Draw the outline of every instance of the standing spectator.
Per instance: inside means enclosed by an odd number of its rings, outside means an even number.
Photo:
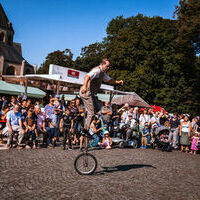
[[[71,150],[72,149],[72,145],[71,138],[73,130],[73,118],[72,116],[69,108],[67,108],[65,109],[65,113],[62,117],[61,120],[60,131],[63,132],[64,139],[63,140],[63,150],[67,149],[66,148],[66,142],[68,139],[68,150]]]
[[[70,103],[69,109],[70,107],[71,114],[73,117],[74,124],[73,131],[73,144],[74,144],[78,143],[77,134],[78,126],[78,122],[79,110],[76,105],[75,102],[75,100],[72,100]]]
[[[44,109],[45,113],[45,118],[51,118],[51,115],[55,114],[54,113],[54,107],[55,109],[54,100],[52,97],[49,102],[50,103],[46,105]]]
[[[148,123],[148,125],[150,121],[150,117],[147,113],[147,109],[145,108],[142,112],[140,116],[139,121],[140,127],[143,127],[145,123]]]
[[[169,138],[169,142],[172,142],[173,146],[172,144],[173,148],[177,149],[177,144],[178,132],[178,128],[180,123],[176,113],[175,113],[173,118],[171,118],[170,123],[170,131]]]
[[[107,130],[111,131],[110,130],[111,122],[112,112],[112,108],[109,104],[109,101],[106,101],[104,106],[103,106],[101,110],[102,118],[104,123],[107,127]]]
[[[149,134],[150,136],[150,132],[148,126],[148,122],[145,122],[145,123],[142,129],[141,128],[142,136],[142,142],[141,140],[142,146],[141,147],[142,149],[146,149],[147,143],[147,138]]]
[[[52,144],[54,148],[56,146],[56,142],[58,134],[59,126],[58,111],[60,111],[56,108],[54,108],[54,112],[51,116],[49,122],[49,126],[50,130],[49,131],[49,135],[48,140],[49,138],[49,144]]]
[[[8,136],[7,145],[7,149],[9,149],[13,138],[14,133],[17,132],[18,134],[18,148],[20,149],[22,148],[21,144],[24,136],[24,131],[22,127],[22,124],[21,115],[19,111],[19,107],[16,103],[14,106],[13,104],[13,110],[9,111],[7,114],[7,122]]]
[[[2,111],[4,107],[7,103],[7,100],[5,96],[3,96],[2,99]]]
[[[197,123],[195,132],[196,132],[200,133],[200,117],[198,120],[197,118]]]
[[[21,105],[20,110],[22,118],[22,121],[24,121],[27,116],[27,101],[25,100],[23,100]]]
[[[129,109],[129,105],[127,102],[123,107],[118,110],[118,113],[121,113],[121,119],[120,128],[122,128],[124,126],[125,122],[128,118]]]
[[[139,121],[139,112],[137,111],[139,111],[138,107],[135,107],[133,111],[133,117],[138,123]]]
[[[184,120],[185,121],[181,122],[180,127],[180,137],[181,151],[185,150],[184,149],[184,147],[187,154],[188,150],[188,145],[190,144],[189,141],[190,134],[191,128],[191,124],[188,117],[186,116],[185,115]]]

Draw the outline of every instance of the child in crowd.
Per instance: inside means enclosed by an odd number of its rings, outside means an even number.
[[[98,145],[99,139],[98,135],[97,135],[100,130],[103,130],[100,128],[98,129],[96,128],[98,123],[101,122],[96,118],[98,117],[94,117],[90,126],[89,132],[90,134],[93,138],[93,140],[92,138],[89,144],[90,147],[94,147]]]
[[[108,150],[112,148],[111,145],[112,147],[112,140],[110,136],[109,137],[109,132],[107,131],[104,132],[104,137],[102,141],[102,143],[99,143],[100,147],[104,148]]]
[[[50,130],[49,128],[48,139],[48,143],[50,146],[52,143],[54,148],[56,146],[56,142],[58,134],[59,122],[58,113],[58,109],[56,108],[54,108],[54,112],[50,117],[49,122],[49,126]]]
[[[73,116],[71,114],[70,109],[66,108],[65,111],[65,113],[61,119],[60,126],[60,131],[63,132],[64,139],[63,140],[63,150],[67,149],[66,148],[66,142],[68,139],[68,150],[72,150],[72,145],[71,140],[73,129],[74,124],[73,120]]]
[[[142,142],[141,140],[142,146],[141,147],[142,149],[146,149],[147,143],[147,138],[150,134],[149,127],[148,129],[148,124],[149,123],[145,122],[144,126],[141,130],[142,134]]]
[[[199,136],[198,132],[195,132],[195,135],[191,138],[193,139],[192,142],[190,155],[191,154],[195,153],[193,154],[196,155],[196,151],[198,151],[198,146]]]

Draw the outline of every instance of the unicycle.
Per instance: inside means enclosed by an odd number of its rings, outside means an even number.
[[[85,148],[83,153],[79,154],[75,159],[74,163],[74,167],[77,173],[81,175],[90,175],[94,173],[96,169],[98,164],[97,161],[97,160],[94,155],[93,155],[89,153],[88,154],[87,148]]]

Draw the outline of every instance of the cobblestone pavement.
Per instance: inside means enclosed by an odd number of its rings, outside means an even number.
[[[116,200],[139,199],[160,199],[164,200],[174,199],[178,200],[187,199],[200,199],[200,155],[195,156],[179,152],[164,152],[156,150],[126,149],[98,150],[91,151],[92,154],[95,155],[98,161],[98,167],[96,173],[90,176],[83,176],[79,175],[74,171],[73,164],[75,157],[80,153],[79,150],[68,151],[64,151],[59,147],[53,149],[21,150],[13,149],[0,151],[0,199],[24,199],[29,199],[33,200],[38,199],[86,199],[112,199]]]

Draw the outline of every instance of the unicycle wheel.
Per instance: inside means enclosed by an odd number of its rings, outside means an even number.
[[[79,155],[78,155],[75,160],[74,163],[74,167],[78,174],[79,173],[81,175],[90,175],[94,173],[96,169],[98,164],[96,158],[92,154],[88,153],[83,153]]]

